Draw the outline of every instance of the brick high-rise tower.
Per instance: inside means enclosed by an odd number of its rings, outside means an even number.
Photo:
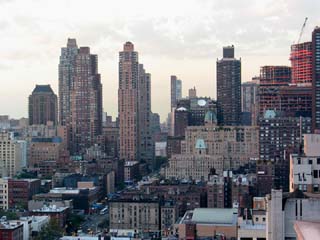
[[[100,78],[100,74],[98,74],[98,60],[97,55],[90,54],[90,47],[80,47],[78,54],[75,59],[75,69],[74,80],[71,88],[70,99],[71,116],[70,133],[71,141],[70,145],[72,153],[83,153],[85,149],[93,145],[97,136],[101,134],[102,130],[102,86]]]
[[[154,140],[152,139],[151,122],[150,120],[151,116],[151,76],[144,70],[143,65],[138,63],[138,53],[134,49],[134,45],[130,42],[126,42],[124,45],[124,49],[119,54],[119,78],[118,101],[120,133],[120,159],[131,161],[138,161],[148,163],[151,168],[153,164],[154,154]]]
[[[72,154],[79,154],[84,153],[85,149],[93,145],[97,136],[101,134],[102,130],[102,87],[100,78],[100,74],[98,74],[98,60],[97,55],[90,54],[90,47],[78,47],[75,39],[68,39],[67,48],[62,48],[59,65],[59,116],[60,124],[67,127],[70,137],[69,147]]]
[[[71,87],[74,80],[75,70],[75,59],[78,53],[78,47],[75,39],[68,39],[67,46],[62,48],[60,57],[59,66],[59,123],[64,126],[69,125],[70,121],[70,99]]]

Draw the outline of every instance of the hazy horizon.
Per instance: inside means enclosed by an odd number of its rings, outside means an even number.
[[[99,66],[103,87],[103,110],[116,117],[117,113],[118,81],[118,52],[122,50],[124,42],[131,41],[135,46],[135,50],[139,52],[139,61],[151,75],[152,87],[152,111],[161,114],[161,121],[165,120],[170,107],[170,75],[177,75],[183,82],[183,96],[187,95],[188,89],[195,86],[199,96],[209,96],[215,98],[216,94],[215,85],[216,59],[222,57],[222,47],[234,44],[236,57],[242,59],[242,83],[259,74],[259,67],[265,65],[289,65],[290,45],[297,40],[305,17],[309,18],[301,41],[310,41],[313,28],[320,23],[320,15],[316,13],[320,7],[320,3],[311,0],[303,1],[294,0],[290,1],[256,1],[252,0],[232,1],[189,0],[185,1],[117,1],[110,3],[106,1],[86,1],[68,0],[64,1],[34,0],[0,0],[0,27],[2,60],[0,64],[0,78],[5,85],[0,89],[0,115],[9,115],[14,118],[27,117],[28,98],[36,84],[50,84],[58,96],[58,65],[61,48],[66,46],[67,38],[76,38],[79,46],[89,46],[92,53],[98,55]]]

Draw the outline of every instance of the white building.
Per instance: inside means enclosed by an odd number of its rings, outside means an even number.
[[[11,138],[9,133],[4,132],[0,133],[0,176],[3,177],[14,177],[21,169],[22,164],[26,157],[26,152],[24,148],[27,145],[23,144],[22,144],[15,140]]]
[[[312,192],[316,193],[320,191],[319,187],[320,185],[320,134],[304,134],[304,154],[290,154],[290,192],[292,192],[296,189],[306,192]]]
[[[156,142],[155,145],[155,156],[166,157],[166,152],[167,142]]]
[[[18,222],[22,222],[20,223],[24,224],[24,229],[23,240],[29,240],[33,233],[38,232],[40,232],[48,223],[49,225],[50,217],[48,216],[30,216],[26,217],[21,217],[20,220],[15,221]]]
[[[304,193],[298,190],[290,193],[282,193],[282,190],[272,190],[271,194],[266,196],[267,214],[266,212],[267,223],[266,232],[267,240],[279,240],[296,239],[296,234],[294,228],[294,223],[297,221],[320,221],[320,197],[318,194]]]
[[[0,178],[0,209],[2,209],[7,210],[9,205],[8,198],[8,178]]]

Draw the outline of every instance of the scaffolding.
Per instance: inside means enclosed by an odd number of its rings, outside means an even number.
[[[291,80],[293,84],[304,85],[311,85],[312,81],[312,42],[303,42],[305,43],[293,44],[291,47],[290,61],[291,61],[292,80]]]

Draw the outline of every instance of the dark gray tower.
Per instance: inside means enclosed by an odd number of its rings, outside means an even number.
[[[312,123],[313,131],[317,131],[317,133],[320,129],[320,27],[316,27],[313,32],[312,35],[312,93],[313,91],[312,98]]]
[[[218,113],[218,123],[221,125],[226,125],[231,126],[240,125],[241,119],[241,61],[234,58],[234,45],[223,48],[223,57],[221,60],[217,60],[217,91]]]

